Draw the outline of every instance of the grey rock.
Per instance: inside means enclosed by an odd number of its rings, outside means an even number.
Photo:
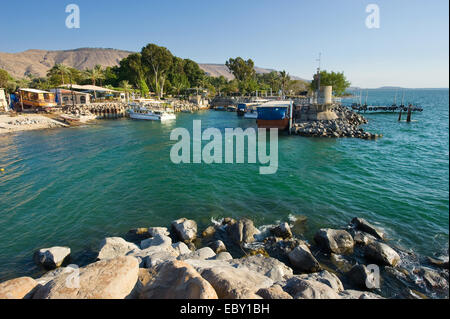
[[[240,245],[243,243],[251,243],[255,241],[254,236],[260,233],[259,230],[254,227],[253,221],[246,219],[242,219],[237,222],[233,224],[228,225],[227,228],[228,234],[230,238],[235,244]]]
[[[353,253],[354,243],[352,236],[348,232],[344,230],[326,229],[320,229],[315,235],[314,239],[316,243],[324,248],[328,251],[338,254],[344,254]]]
[[[158,235],[163,236],[169,236],[170,234],[167,228],[165,227],[151,227],[149,228],[148,229],[148,235],[152,237],[154,237]]]
[[[330,258],[331,262],[342,272],[349,272],[352,267],[352,265],[344,256],[332,253],[331,252]]]
[[[372,272],[364,265],[356,265],[352,267],[352,268],[346,275],[349,279],[352,284],[361,289],[365,290],[370,289],[377,288],[378,284],[377,285],[377,280]]]
[[[212,258],[216,256],[216,255],[212,249],[208,247],[205,247],[185,255],[180,255],[178,258],[179,260],[194,259],[204,260]]]
[[[197,224],[195,221],[186,219],[187,218],[181,218],[183,219],[179,219],[172,222],[172,226],[176,235],[181,241],[190,242],[197,238]]]
[[[150,247],[158,246],[163,247],[171,246],[172,245],[172,241],[170,237],[164,235],[156,234],[154,237],[141,241],[140,245],[141,249],[146,249]]]
[[[362,218],[354,218],[351,222],[355,227],[357,229],[372,235],[379,239],[383,239],[385,238],[385,234],[379,229],[374,226],[364,219]]]
[[[288,223],[284,222],[275,227],[271,229],[271,233],[276,237],[279,237],[285,239],[293,237],[292,232]]]
[[[343,299],[385,299],[381,296],[370,292],[351,290],[346,290],[338,294]]]
[[[340,279],[334,274],[326,270],[323,270],[323,271],[316,273],[311,274],[299,275],[297,277],[305,280],[314,281],[320,282],[327,285],[335,291],[340,292],[344,290],[344,287]]]
[[[356,231],[354,236],[353,238],[356,244],[358,245],[365,246],[371,243],[376,241],[377,239],[373,236],[364,232],[360,231]]]
[[[237,259],[232,260],[230,263],[233,267],[238,268],[245,268],[251,271],[258,273],[267,277],[271,279],[275,282],[284,282],[288,278],[293,275],[293,270],[289,267],[280,261],[271,257],[267,257],[260,255],[250,256],[245,258]]]
[[[264,299],[279,299],[284,300],[293,299],[291,295],[290,295],[284,291],[283,290],[281,286],[277,285],[273,285],[272,287],[267,288],[263,288],[259,290],[258,290],[256,294],[260,296]]]
[[[378,242],[374,242],[366,246],[365,251],[365,257],[376,262],[381,265],[386,265],[396,267],[401,261],[400,257],[396,251],[387,245],[383,243]]]
[[[341,298],[337,292],[332,288],[328,285],[318,281],[302,279],[297,277],[293,277],[289,280],[284,288],[284,290],[294,297],[294,299],[339,299]]]
[[[294,249],[287,255],[292,265],[297,269],[304,272],[315,272],[320,271],[321,267],[319,263],[315,257],[314,257],[306,244],[301,244]]]
[[[122,238],[118,237],[109,237],[111,238],[106,238],[101,242],[100,247],[99,253],[97,258],[100,260],[111,259],[127,255],[131,251],[135,250],[139,250],[139,247],[132,243],[126,241]]]
[[[70,248],[66,247],[54,247],[48,248],[41,249],[35,252],[34,257],[35,262],[39,265],[43,266],[47,269],[54,269],[60,267],[67,258],[69,258],[71,252]]]
[[[222,260],[224,261],[233,260],[233,258],[231,254],[227,252],[221,252],[214,257],[212,258],[215,260]]]
[[[177,243],[172,244],[172,246],[178,253],[178,255],[182,255],[191,253],[191,251],[185,243],[181,242],[177,242]]]
[[[218,240],[213,242],[208,245],[216,254],[227,251],[227,249],[225,245],[222,240]]]

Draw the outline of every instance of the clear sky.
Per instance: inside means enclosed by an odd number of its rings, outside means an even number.
[[[140,0],[98,0],[94,1],[82,0],[27,0],[8,1],[0,0],[0,52],[18,52],[30,49],[58,50],[85,47],[101,47],[138,51],[148,43],[155,43],[166,47],[175,55],[202,63],[223,63],[230,57],[252,58],[257,66],[285,70],[294,75],[310,79],[317,68],[318,53],[322,53],[322,68],[327,70],[344,71],[353,86],[369,87],[390,86],[419,87],[449,87],[449,0],[385,0],[381,1],[347,0],[191,0],[168,0],[162,1]],[[65,25],[66,16],[65,9],[72,2],[80,7],[81,29],[68,29]],[[372,3],[380,7],[380,29],[370,29],[366,27],[366,6]]]

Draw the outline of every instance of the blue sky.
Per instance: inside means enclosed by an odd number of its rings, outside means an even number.
[[[449,87],[449,0],[389,0],[385,1],[341,0],[270,0],[217,0],[165,1],[131,0],[123,1],[47,0],[11,1],[1,0],[0,9],[0,52],[18,52],[30,49],[58,50],[85,47],[101,47],[138,51],[149,42],[167,47],[175,55],[202,63],[223,63],[230,57],[252,58],[257,66],[285,70],[291,74],[310,79],[317,68],[317,54],[322,53],[322,67],[327,70],[344,71],[352,85],[366,87],[393,85],[408,87]],[[81,29],[67,29],[65,7],[71,3],[78,4],[81,12]],[[380,7],[380,29],[370,29],[366,28],[366,6],[373,3]]]

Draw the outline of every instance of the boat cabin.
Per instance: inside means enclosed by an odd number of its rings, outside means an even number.
[[[20,102],[23,107],[23,110],[36,109],[44,109],[56,107],[57,103],[55,101],[55,94],[50,92],[34,89],[27,89],[21,88],[18,92]]]

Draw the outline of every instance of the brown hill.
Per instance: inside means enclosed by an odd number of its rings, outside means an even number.
[[[46,76],[48,70],[56,64],[63,64],[81,70],[88,68],[92,68],[96,65],[99,64],[105,67],[110,66],[118,65],[119,61],[133,52],[111,49],[103,49],[81,48],[81,49],[58,51],[32,50],[28,50],[24,52],[16,53],[0,53],[0,68],[5,70],[11,75],[16,78],[22,78],[29,74],[36,76],[42,77]]]
[[[81,48],[79,49],[58,51],[30,50],[18,53],[4,53],[0,52],[0,69],[4,69],[11,75],[16,78],[24,78],[29,74],[34,76],[45,77],[48,71],[56,64],[63,64],[81,70],[90,69],[98,64],[104,67],[118,65],[121,60],[134,52],[113,49],[91,48]],[[205,71],[208,75],[217,77],[222,75],[229,80],[233,79],[234,77],[224,64],[199,64],[200,68]],[[255,67],[256,73],[268,73],[275,70]],[[298,77],[291,76],[292,79],[302,79]]]

